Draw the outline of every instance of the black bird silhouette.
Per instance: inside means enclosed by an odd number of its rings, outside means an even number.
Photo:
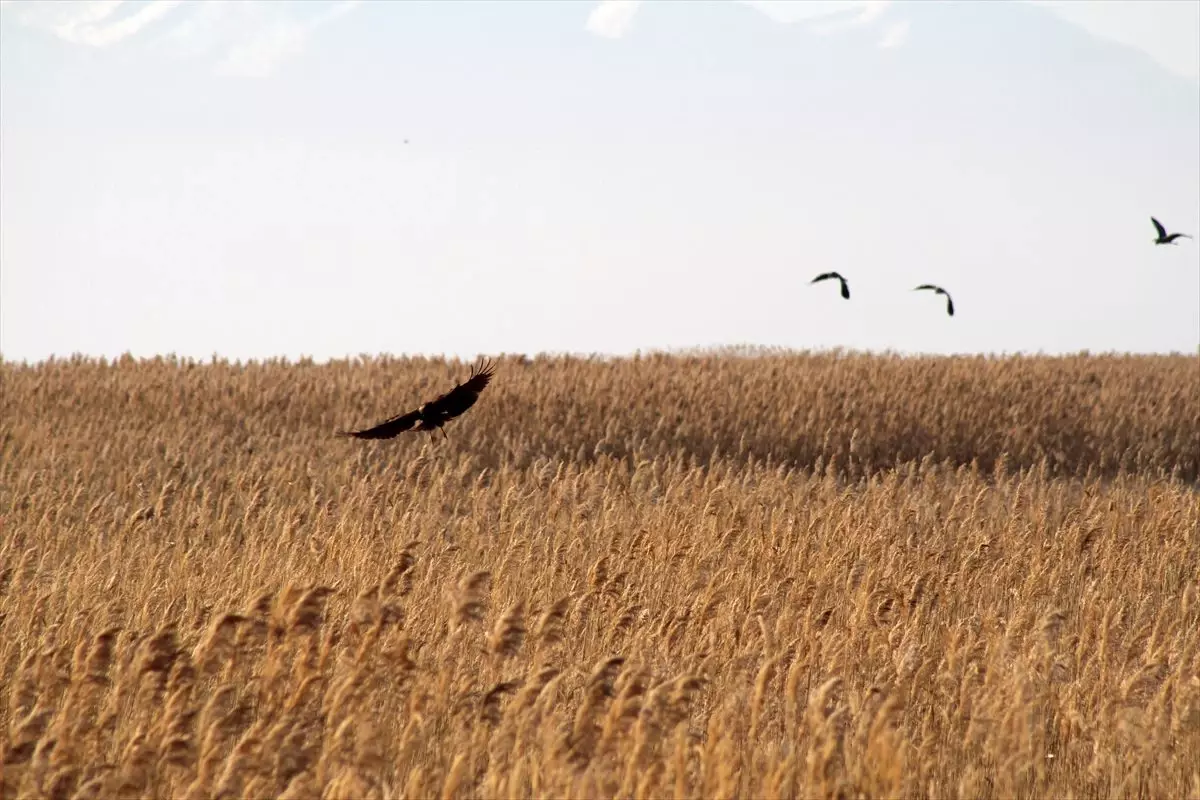
[[[929,284],[922,284],[913,290],[931,290],[938,294],[946,295],[947,301],[947,312],[949,316],[954,316],[954,307],[952,299],[949,293],[941,287]]]
[[[462,414],[475,404],[479,395],[488,384],[494,373],[494,365],[489,361],[473,369],[467,381],[456,385],[453,389],[422,405],[415,410],[391,418],[371,428],[357,431],[340,431],[338,435],[351,436],[362,439],[390,439],[416,426],[416,431],[429,431],[431,438],[436,430],[441,429],[444,437],[448,439],[443,426],[450,420]]]
[[[1155,245],[1171,244],[1175,243],[1175,240],[1181,237],[1192,239],[1190,235],[1182,233],[1176,233],[1168,234],[1164,226],[1155,218],[1151,216],[1151,220],[1157,232],[1157,237],[1155,241]]]
[[[814,284],[821,281],[833,278],[840,282],[841,290],[841,296],[845,299],[850,299],[850,293],[846,279],[837,272],[833,271],[820,274],[809,283]]]

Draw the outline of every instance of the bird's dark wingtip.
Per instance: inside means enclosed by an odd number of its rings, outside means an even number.
[[[495,362],[490,358],[485,357],[473,370],[472,377],[484,375],[489,377],[495,372]]]

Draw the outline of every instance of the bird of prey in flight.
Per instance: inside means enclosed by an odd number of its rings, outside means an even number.
[[[1182,233],[1174,233],[1168,234],[1164,226],[1155,218],[1151,216],[1151,220],[1157,232],[1157,237],[1154,243],[1157,245],[1170,244],[1174,244],[1179,237],[1192,238],[1190,235]]]
[[[474,405],[483,389],[489,384],[494,372],[494,365],[489,361],[473,369],[467,381],[457,384],[454,388],[432,400],[422,404],[415,410],[395,416],[371,428],[355,431],[340,431],[339,435],[350,436],[362,439],[390,439],[415,427],[415,431],[428,431],[433,438],[435,431],[441,429],[444,437],[448,439],[443,426],[450,420],[461,415]]]
[[[931,290],[938,294],[945,295],[947,299],[947,313],[950,317],[954,315],[954,307],[952,299],[949,293],[941,287],[929,284],[922,284],[913,290]]]
[[[840,290],[841,296],[845,299],[850,299],[850,292],[846,279],[837,272],[833,271],[820,274],[809,283],[814,284],[829,279],[837,279],[840,283]]]

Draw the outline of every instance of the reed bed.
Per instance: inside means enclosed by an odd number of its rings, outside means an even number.
[[[361,359],[325,364],[66,359],[0,370],[0,797],[334,798],[1200,797],[1200,364],[1196,357],[912,358],[842,354],[710,354],[612,359],[506,357],[476,407],[437,436],[364,443],[331,435],[414,406],[466,376],[467,365],[424,359]]]

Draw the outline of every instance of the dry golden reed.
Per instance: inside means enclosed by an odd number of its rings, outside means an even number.
[[[465,377],[467,365],[424,359],[370,359],[314,364],[69,359],[0,368],[0,798],[321,798],[1200,797],[1200,362],[1196,357],[930,358],[765,352],[615,359],[505,358],[479,404],[439,436],[359,443],[332,432],[377,421]]]

